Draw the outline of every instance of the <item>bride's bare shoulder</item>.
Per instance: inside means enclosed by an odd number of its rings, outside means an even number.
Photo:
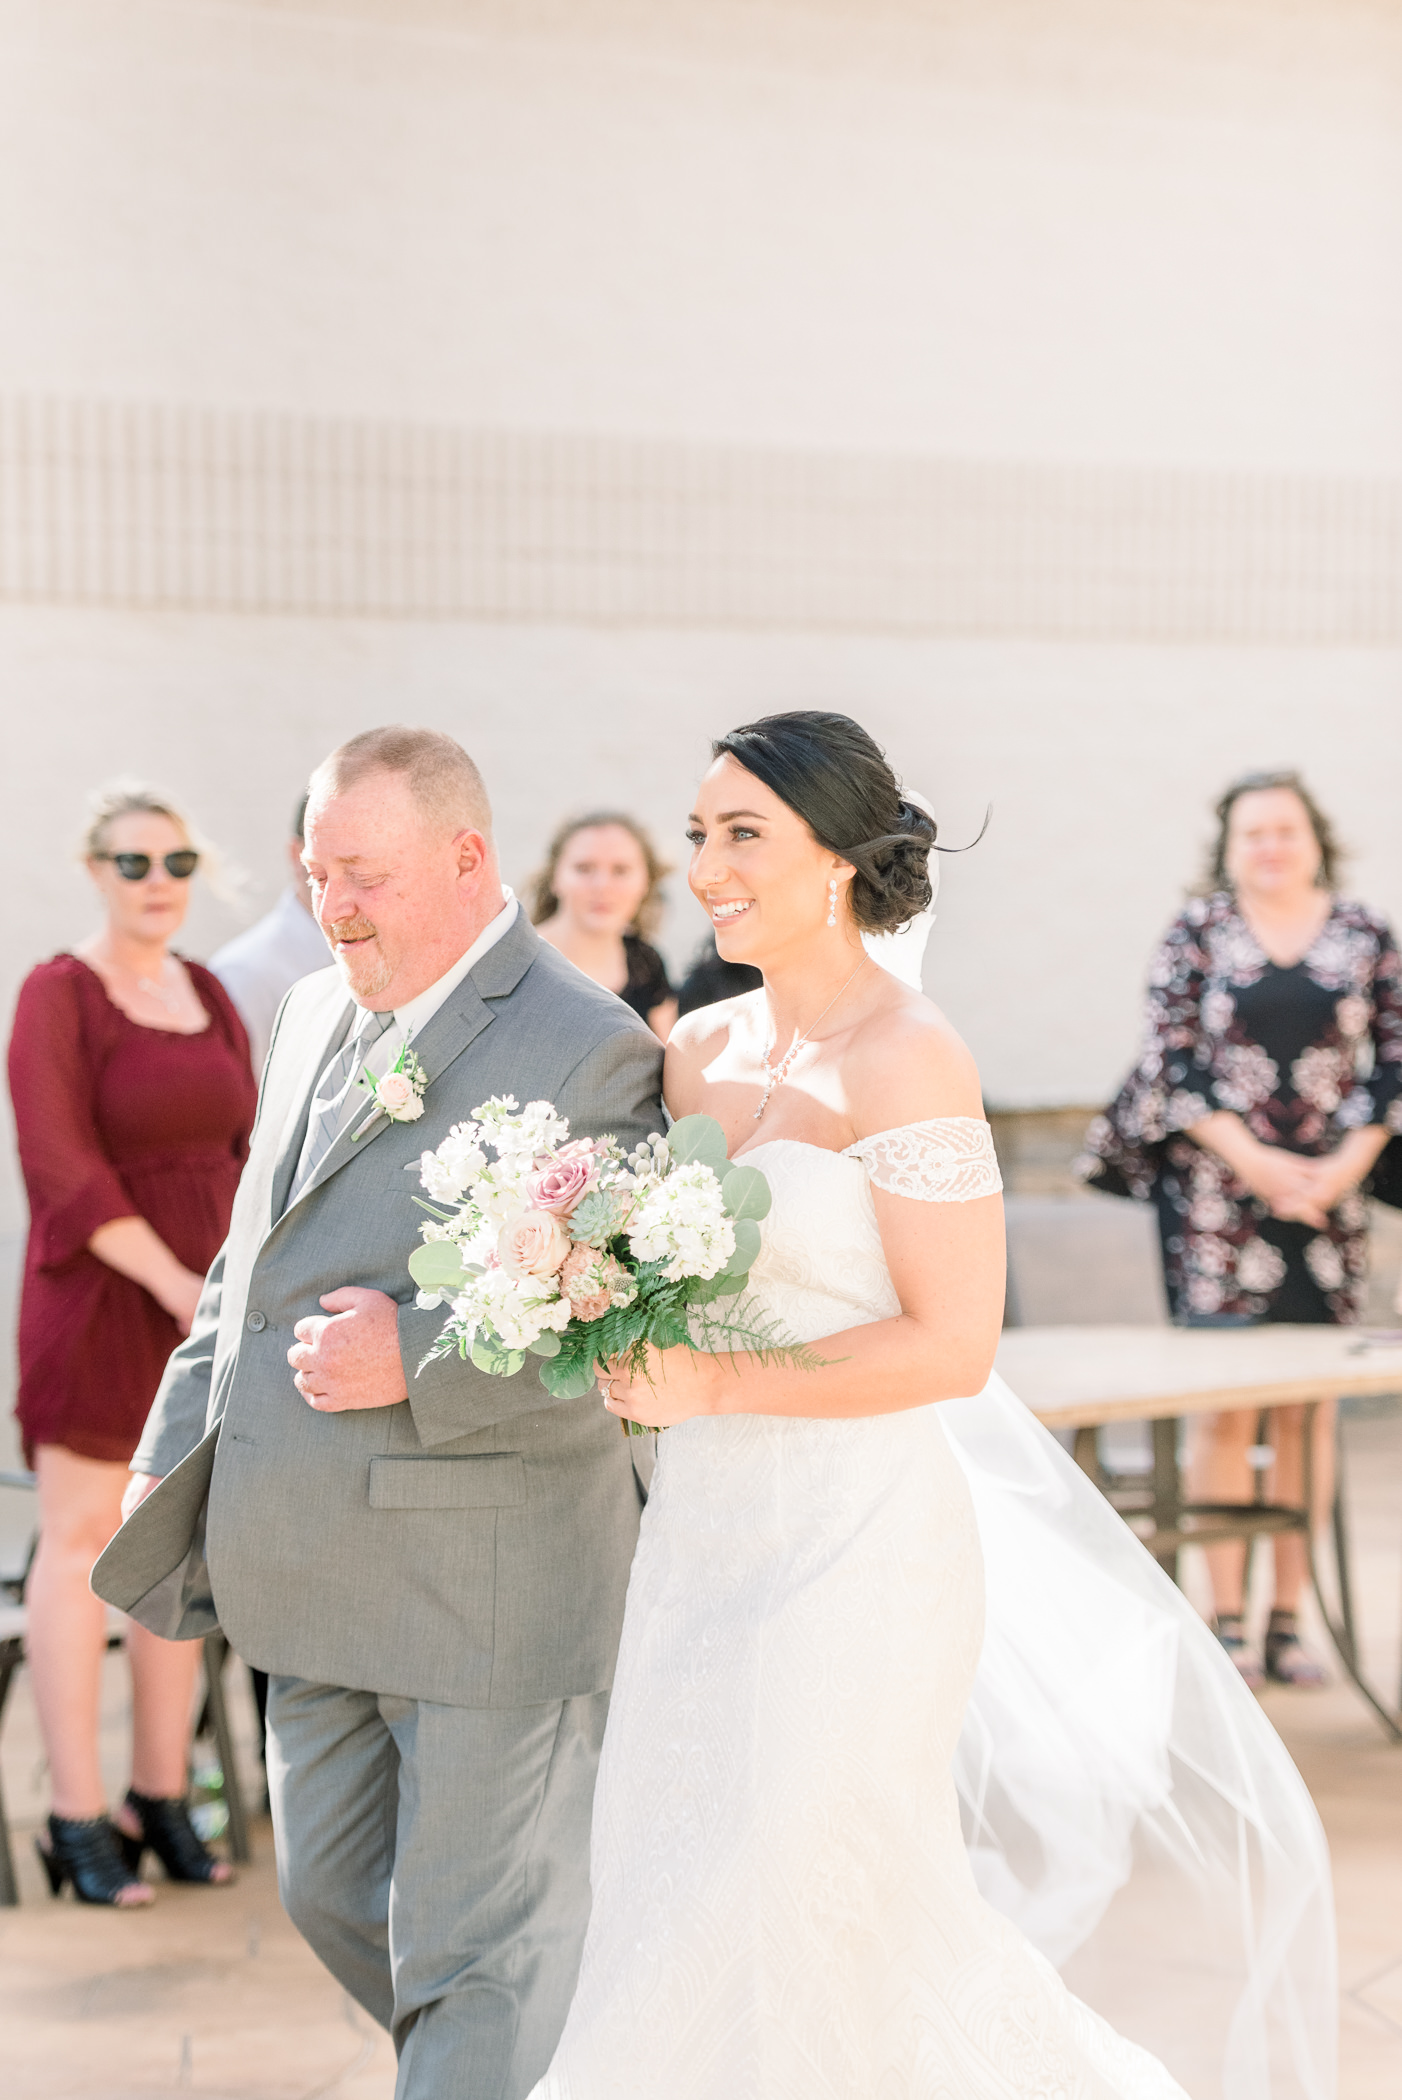
[[[753,1012],[759,993],[750,992],[691,1011],[677,1021],[669,1037],[664,1068],[664,1094],[673,1116],[696,1112],[704,1089],[706,1072],[727,1052],[736,1033],[747,1034],[753,1026]]]
[[[858,1033],[843,1062],[844,1085],[853,1125],[859,1137],[933,1118],[966,1116],[981,1117],[984,1113],[978,1069],[970,1050],[942,1012],[922,994],[907,992],[870,1020]]]

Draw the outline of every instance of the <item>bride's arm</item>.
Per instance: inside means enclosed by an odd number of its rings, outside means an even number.
[[[824,1337],[815,1347],[825,1367],[810,1372],[744,1355],[711,1357],[680,1348],[650,1357],[651,1381],[614,1376],[612,1411],[660,1427],[700,1414],[738,1413],[840,1418],[883,1414],[978,1392],[991,1372],[1005,1304],[1002,1200],[995,1194],[963,1202],[925,1201],[872,1187],[872,1194],[885,1256],[902,1310],[898,1316]],[[982,1116],[976,1071],[966,1049],[936,1019],[917,1014],[901,1027],[883,1029],[880,1047],[843,1075],[857,1136],[936,1118]]]

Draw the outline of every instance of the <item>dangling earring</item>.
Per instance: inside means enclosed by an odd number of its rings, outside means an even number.
[[[829,883],[829,909],[826,923],[828,927],[835,927],[837,923],[836,915],[837,881],[835,877]]]

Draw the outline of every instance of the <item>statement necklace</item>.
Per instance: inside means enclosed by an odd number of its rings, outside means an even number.
[[[814,1030],[855,980],[869,958],[864,954],[856,969],[806,1030],[796,1038],[776,1068],[771,1066],[770,1058],[775,1043],[772,1037],[762,1057],[762,1067],[765,1074],[766,1084],[759,1104],[754,1113],[753,1120],[761,1120],[774,1089],[783,1084],[798,1053],[808,1042]]]

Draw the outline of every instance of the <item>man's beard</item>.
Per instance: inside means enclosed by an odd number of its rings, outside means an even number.
[[[353,994],[358,998],[375,997],[387,988],[393,973],[378,944],[370,951],[367,943],[376,937],[376,930],[372,923],[360,917],[332,923],[323,930],[331,943],[366,941],[367,948],[352,947],[337,952],[336,959]]]

